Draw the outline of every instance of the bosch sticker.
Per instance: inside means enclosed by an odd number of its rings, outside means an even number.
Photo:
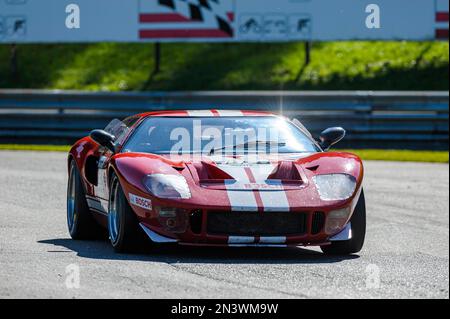
[[[130,203],[135,206],[151,211],[152,209],[152,201],[148,199],[140,197],[136,195],[130,193],[129,195]]]
[[[273,184],[255,183],[245,183],[247,184],[243,184],[244,189],[255,190],[284,190],[284,188],[282,184]]]

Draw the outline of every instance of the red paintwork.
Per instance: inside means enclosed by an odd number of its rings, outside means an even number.
[[[69,153],[69,161],[74,160],[81,173],[88,196],[96,197],[95,186],[88,181],[85,168],[86,160],[90,155],[99,158],[103,155],[107,157],[107,174],[113,172],[118,175],[121,185],[127,197],[129,193],[152,200],[153,207],[169,207],[203,211],[203,226],[201,234],[195,234],[188,228],[186,232],[177,234],[165,230],[159,222],[157,212],[145,210],[136,206],[132,207],[140,222],[161,235],[179,240],[179,244],[192,245],[216,245],[223,246],[227,245],[228,236],[209,235],[206,231],[207,210],[221,210],[232,207],[223,182],[230,177],[227,173],[219,169],[211,158],[201,158],[197,156],[179,156],[170,158],[153,154],[133,153],[119,153],[115,155],[104,150],[89,137],[85,137],[74,144]],[[327,243],[330,236],[322,232],[316,235],[310,234],[311,230],[312,212],[320,211],[326,214],[334,210],[356,205],[361,190],[364,173],[362,161],[356,156],[350,153],[332,152],[324,152],[293,160],[281,157],[274,159],[269,156],[268,160],[279,165],[268,178],[283,179],[283,188],[290,205],[290,212],[309,212],[307,232],[304,236],[287,236],[286,245],[317,245]],[[188,182],[192,195],[192,199],[178,200],[160,199],[152,196],[144,187],[142,181],[145,176],[153,173],[174,174],[182,174]],[[354,176],[357,181],[357,188],[352,197],[343,201],[322,201],[311,178],[316,174],[345,173]],[[187,111],[161,111],[140,114],[141,120],[147,117],[173,117],[188,116]],[[279,116],[267,112],[243,111],[243,116]],[[98,220],[103,226],[107,225],[105,215],[93,212]],[[213,185],[207,188],[201,186]]]
[[[168,117],[179,117],[188,116],[188,111],[182,110],[173,110],[171,111],[155,111],[143,113],[139,114],[139,116],[144,117],[151,117],[151,116],[155,117],[159,116]],[[257,117],[272,116],[279,116],[271,112],[263,111],[243,110],[239,111],[245,116],[253,116]],[[214,116],[219,116],[217,110],[213,109],[209,111],[216,115]]]

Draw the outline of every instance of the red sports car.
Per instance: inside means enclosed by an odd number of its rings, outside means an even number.
[[[72,239],[91,239],[108,230],[110,242],[117,252],[131,251],[145,243],[150,246],[171,243],[183,245],[208,246],[258,247],[319,246],[325,254],[350,254],[359,252],[365,241],[366,213],[363,189],[363,163],[357,156],[347,153],[327,151],[344,137],[346,131],[341,128],[331,128],[322,132],[317,142],[300,122],[267,112],[241,111],[195,111],[166,111],[146,113],[130,117],[122,121],[114,120],[103,130],[95,130],[88,136],[75,143],[68,156],[68,171],[67,222]]]

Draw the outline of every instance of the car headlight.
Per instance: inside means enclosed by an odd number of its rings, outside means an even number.
[[[148,191],[152,193],[156,197],[167,199],[191,199],[191,193],[188,185],[186,180],[183,176],[177,175],[156,174],[152,174],[145,177],[143,182]]]
[[[314,183],[316,184],[321,200],[344,200],[350,198],[354,192],[356,188],[356,180],[353,176],[346,174],[331,174],[327,175],[318,175],[313,177]]]

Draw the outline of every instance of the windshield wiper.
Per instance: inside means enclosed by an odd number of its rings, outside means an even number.
[[[262,141],[259,140],[255,141],[247,142],[235,145],[228,145],[223,147],[212,149],[211,150],[209,154],[210,155],[212,155],[219,151],[222,151],[227,149],[230,148],[236,149],[241,148],[247,148],[254,145],[256,146],[260,145],[264,145],[267,147],[282,147],[286,146],[286,142],[266,141]]]

